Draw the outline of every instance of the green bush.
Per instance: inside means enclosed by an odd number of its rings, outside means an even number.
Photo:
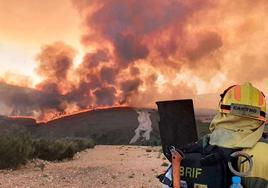
[[[92,139],[71,139],[67,138],[65,139],[49,139],[51,140],[45,139],[39,139],[34,141],[34,156],[41,159],[51,161],[67,159],[69,159],[73,157],[75,153],[83,150],[87,148],[91,148],[95,145]]]
[[[50,161],[61,160],[68,158],[72,158],[74,156],[75,152],[74,146],[73,143],[67,142],[63,140],[54,140],[42,139],[38,139],[40,140],[35,140],[33,144],[34,150],[34,156],[41,159]]]
[[[25,164],[27,160],[33,157],[33,152],[32,141],[28,135],[11,135],[5,136],[0,138],[0,168],[3,169],[11,168],[12,169],[19,167],[21,164]]]
[[[81,138],[73,138],[51,139],[46,138],[38,139],[34,139],[27,134],[23,133],[12,133],[12,134],[5,136],[0,137],[0,169],[14,169],[18,167],[22,164],[25,164],[27,160],[34,158],[39,158],[45,160],[51,161],[67,159],[73,158],[76,152],[78,152],[88,148],[91,148],[95,146],[95,142],[91,139]]]
[[[70,140],[75,144],[76,148],[75,146],[76,152],[78,152],[84,150],[88,148],[93,148],[95,145],[95,143],[93,139],[89,138],[74,138]]]

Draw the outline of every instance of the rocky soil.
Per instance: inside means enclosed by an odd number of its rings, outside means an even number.
[[[17,170],[0,170],[0,188],[21,188],[44,187],[58,188],[63,187],[84,188],[120,188],[124,187],[133,188],[156,188],[161,186],[156,176],[164,171],[168,162],[160,152],[160,147],[122,146],[105,146],[101,145],[94,148],[86,150],[77,154],[74,159],[62,162],[49,162],[37,160],[31,161],[26,165]]]

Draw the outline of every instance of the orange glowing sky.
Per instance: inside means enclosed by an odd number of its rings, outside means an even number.
[[[213,8],[202,11],[192,17],[186,27],[186,30],[195,34],[202,31],[217,32],[222,38],[222,46],[217,53],[210,57],[207,57],[200,62],[201,66],[195,63],[196,69],[188,66],[181,66],[180,73],[171,79],[170,77],[159,72],[158,77],[156,82],[159,86],[159,90],[166,90],[160,86],[172,80],[174,87],[178,83],[182,83],[194,89],[196,94],[215,93],[220,91],[231,84],[251,81],[258,87],[268,93],[268,78],[267,74],[268,66],[267,62],[268,58],[268,25],[266,19],[268,14],[266,1],[260,0],[255,1],[254,5],[248,0],[235,2],[230,0],[220,0]],[[81,58],[84,48],[81,42],[82,26],[81,16],[75,8],[70,0],[48,0],[44,1],[30,0],[0,0],[0,74],[10,78],[14,74],[19,74],[23,77],[30,77],[34,83],[39,82],[39,76],[35,73],[36,61],[36,56],[40,51],[41,46],[52,43],[56,41],[62,41],[72,46],[77,51],[76,62]],[[209,61],[216,61],[219,65],[219,70],[215,70],[217,66],[213,67],[212,73]],[[152,66],[145,66],[142,73],[149,72]],[[140,87],[142,93],[144,88]]]
[[[7,71],[10,74],[18,73],[27,76],[33,77],[37,80],[37,76],[34,73],[36,55],[40,50],[40,46],[51,43],[55,41],[63,41],[75,47],[77,51],[81,50],[80,39],[80,21],[78,13],[73,7],[71,1],[67,0],[50,0],[46,1],[26,0],[0,0],[0,67],[1,65],[0,73],[4,75]]]

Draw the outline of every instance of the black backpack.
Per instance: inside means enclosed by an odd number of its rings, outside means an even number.
[[[181,176],[181,180],[185,182],[188,188],[202,187],[202,186],[210,188],[225,188],[231,186],[231,179],[233,175],[228,167],[228,160],[233,164],[234,168],[237,168],[237,159],[230,157],[230,154],[238,150],[233,149],[224,148],[207,144],[203,144],[205,139],[203,139],[195,143],[182,148],[175,148],[184,154],[184,158],[181,163],[181,170],[180,168]],[[166,177],[166,175],[169,169],[168,169],[165,174],[159,175],[158,177],[161,182],[168,185],[172,188],[172,181]],[[171,153],[166,153],[165,156],[171,161]]]

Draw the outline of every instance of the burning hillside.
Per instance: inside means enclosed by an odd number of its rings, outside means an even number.
[[[231,1],[227,0],[215,1],[206,1],[198,0],[194,1],[172,0],[165,1],[159,0],[152,1],[148,0],[141,1],[133,0],[108,0],[104,1],[90,0],[72,0],[73,6],[79,13],[81,20],[83,32],[81,39],[85,52],[81,62],[74,62],[77,52],[75,48],[60,41],[42,46],[41,50],[36,56],[36,72],[40,77],[40,82],[33,86],[29,85],[30,89],[7,85],[10,81],[3,76],[0,89],[1,97],[2,114],[15,115],[27,115],[34,116],[39,119],[45,119],[56,114],[64,114],[80,110],[106,106],[118,106],[123,105],[152,107],[156,100],[172,99],[183,97],[192,97],[197,94],[207,92],[217,92],[219,88],[234,81],[243,81],[249,79],[260,83],[265,77],[260,74],[256,77],[252,78],[253,73],[266,71],[263,67],[250,62],[264,62],[266,54],[255,45],[258,40],[263,38],[267,27],[260,22],[255,21],[266,16],[258,10],[267,8],[266,1],[260,0],[252,7],[250,1]],[[244,64],[252,66],[253,72],[243,72],[243,76],[236,74],[238,70],[244,70]],[[22,86],[28,85],[20,79],[15,77],[15,84]],[[261,43],[260,48],[266,49],[267,44]],[[250,46],[255,46],[253,50],[248,50]],[[237,64],[234,71],[232,64]],[[251,33],[247,29],[251,27]]]
[[[111,107],[111,108],[87,110],[78,113],[74,113],[56,118],[47,122],[37,122],[33,119],[24,117],[10,117],[0,116],[0,135],[16,134],[18,132],[29,133],[36,138],[92,138],[98,144],[142,144],[151,144],[156,145],[160,143],[158,124],[159,119],[157,111],[152,109],[141,109],[126,107]]]

